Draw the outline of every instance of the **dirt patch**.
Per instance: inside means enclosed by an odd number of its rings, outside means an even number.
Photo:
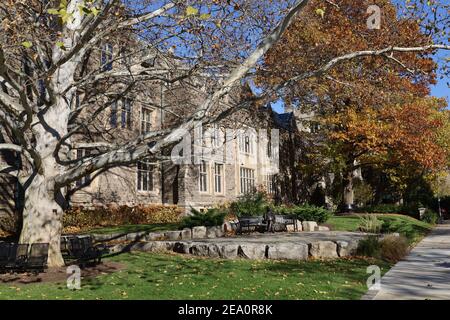
[[[44,272],[36,275],[31,273],[11,274],[0,274],[0,284],[15,284],[13,285],[22,284],[22,285],[38,283],[65,282],[69,275],[66,273],[67,267],[62,267],[60,268],[49,268]],[[125,269],[125,265],[117,262],[106,261],[95,266],[87,267],[81,270],[81,274],[82,278],[94,278],[100,275],[104,275],[116,272]]]

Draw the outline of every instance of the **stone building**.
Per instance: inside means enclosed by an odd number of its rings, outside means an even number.
[[[166,150],[165,159],[159,161],[145,160],[131,166],[125,166],[97,172],[76,182],[66,190],[67,198],[72,206],[90,207],[99,205],[120,204],[133,205],[166,204],[176,204],[188,210],[192,207],[200,209],[235,200],[239,196],[260,187],[264,188],[270,193],[276,193],[275,178],[278,161],[277,154],[278,148],[267,133],[261,135],[259,130],[277,126],[276,122],[268,121],[263,115],[267,114],[273,117],[272,111],[262,107],[258,115],[240,112],[217,124],[200,126],[192,132],[191,149],[197,150],[197,154],[190,156],[190,161],[176,163],[170,157],[172,150]],[[125,142],[151,131],[170,128],[177,118],[188,116],[207,96],[217,84],[217,80],[211,82],[206,75],[168,84],[157,80],[142,82],[125,95],[118,95],[112,104],[99,114],[94,123],[89,122],[92,108],[86,109],[79,115],[80,121],[85,121],[89,135],[83,134],[73,136],[72,141],[77,148],[70,153],[72,159],[80,159],[100,149],[82,146],[87,143],[99,143],[100,147],[103,142]],[[139,57],[130,56],[115,44],[105,43],[92,57],[87,66],[91,69],[99,68],[106,72],[143,56],[151,56],[148,51],[142,50]],[[20,209],[21,197],[20,187],[17,180],[3,173],[0,177],[0,214],[9,214]],[[180,73],[184,67],[156,55],[144,62],[148,66],[158,68],[173,63],[170,69]],[[80,92],[74,103],[75,110],[84,103],[90,103],[89,92]],[[94,89],[116,92],[120,92],[127,83],[114,83],[107,87]],[[222,103],[229,103],[228,99],[238,100],[242,91],[239,87],[227,98],[218,105],[216,111],[219,112]],[[2,152],[0,161],[17,161],[17,157]]]

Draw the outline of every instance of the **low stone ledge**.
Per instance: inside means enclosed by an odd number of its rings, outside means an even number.
[[[314,221],[303,221],[302,223],[303,231],[304,231],[308,232],[315,231],[315,227],[317,227],[317,223]]]
[[[300,244],[282,243],[280,244],[268,245],[268,252],[267,259],[286,260],[308,260],[308,244]]]
[[[174,241],[181,240],[181,231],[168,231],[164,233],[165,238],[168,240]]]
[[[337,250],[337,245],[335,242],[331,241],[319,241],[315,242],[312,242],[310,246],[309,253],[310,256],[314,258],[323,259],[332,258],[336,258],[338,257]]]
[[[356,255],[357,250],[359,242],[351,240],[352,241],[336,241],[337,247],[337,252],[339,257],[344,257]]]
[[[243,244],[239,245],[238,254],[238,256],[248,259],[259,260],[264,259],[266,256],[266,249],[267,245],[266,244],[262,244],[246,243],[248,244]]]

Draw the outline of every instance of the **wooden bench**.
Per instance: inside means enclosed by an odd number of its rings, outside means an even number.
[[[69,263],[75,263],[79,264],[83,266],[89,263],[96,264],[101,262],[102,255],[106,252],[106,247],[99,245],[94,245],[92,237],[88,235],[84,236],[71,235],[69,236],[61,236],[61,252],[65,261]]]
[[[36,273],[44,271],[47,266],[48,255],[49,247],[49,243],[34,243],[30,245],[28,244],[19,244],[2,242],[0,245],[0,272],[8,272],[12,273],[23,272],[32,272]]]
[[[268,226],[268,231],[273,232],[278,231],[282,231],[277,227],[281,226],[282,230],[286,231],[288,225],[292,225],[294,229],[294,231],[298,231],[298,227],[296,222],[297,218],[295,215],[281,215],[275,214],[271,212],[268,212],[265,217],[266,222],[267,220]]]

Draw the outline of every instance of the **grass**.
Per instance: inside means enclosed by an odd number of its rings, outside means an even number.
[[[102,275],[92,280],[81,280],[81,290],[73,291],[67,289],[65,283],[41,283],[15,286],[0,284],[0,299],[322,299],[359,299],[367,291],[366,282],[368,275],[366,271],[367,266],[375,264],[381,267],[383,273],[389,269],[390,265],[382,261],[370,259],[344,259],[325,261],[269,261],[209,259],[169,254],[127,253],[109,259],[126,264],[127,268],[114,274]]]
[[[378,219],[383,221],[385,226],[385,231],[392,232],[397,232],[405,236],[411,245],[418,242],[432,230],[433,225],[427,223],[408,216],[396,214],[378,214]],[[332,216],[327,222],[334,230],[347,231],[357,231],[359,226],[360,220],[359,216]]]
[[[121,233],[126,234],[124,233],[143,232],[152,232],[161,231],[178,230],[178,224],[176,223],[163,223],[159,224],[148,224],[130,225],[126,225],[107,227],[92,229],[84,233],[97,234],[106,234]]]

